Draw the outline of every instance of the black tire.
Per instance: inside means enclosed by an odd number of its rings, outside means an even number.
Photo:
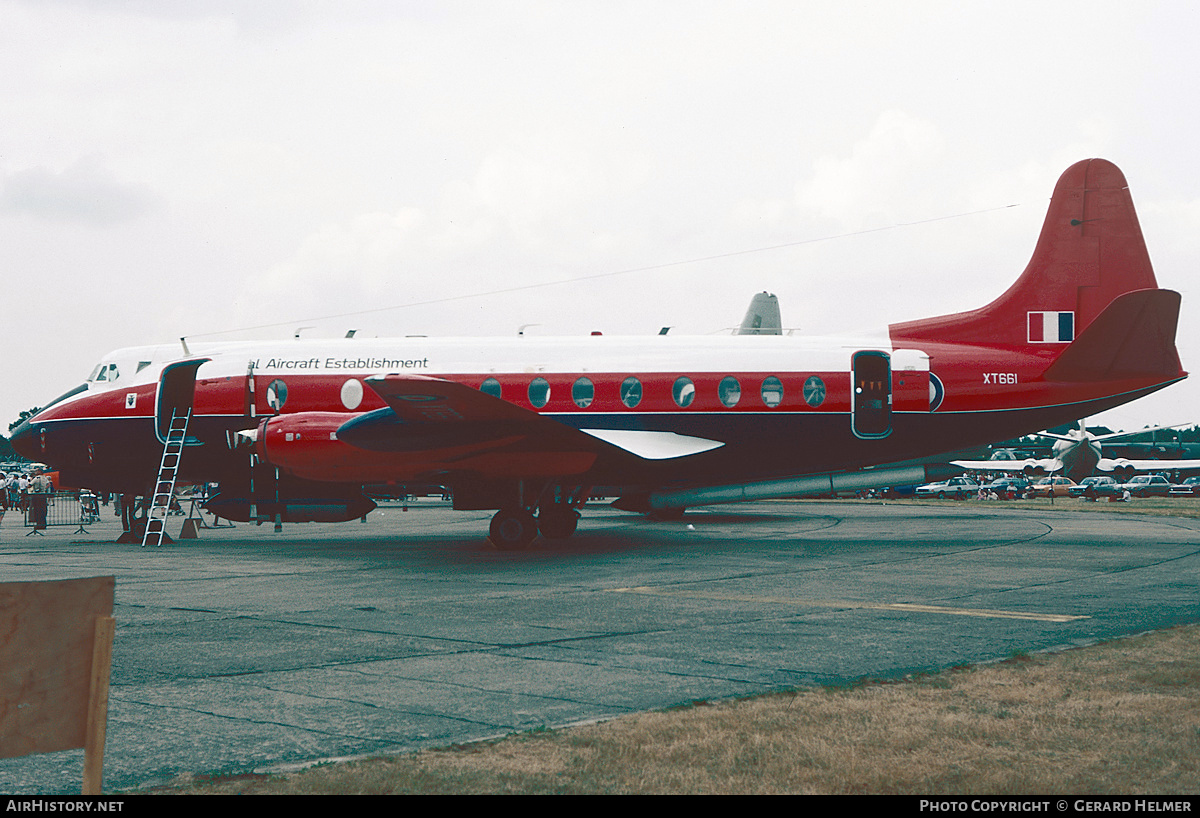
[[[523,510],[502,510],[495,514],[489,526],[489,539],[495,547],[501,550],[515,550],[524,548],[531,544],[537,535],[537,523],[531,514]]]
[[[555,540],[568,538],[575,533],[580,515],[575,510],[568,507],[553,507],[548,509],[544,508],[540,511],[537,521],[537,525],[540,532],[545,538]]]

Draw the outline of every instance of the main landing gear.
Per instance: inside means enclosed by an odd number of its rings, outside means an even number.
[[[493,516],[489,529],[489,540],[500,550],[512,550],[524,548],[531,544],[539,532],[547,539],[565,539],[575,533],[580,515],[569,504],[554,503],[541,507],[536,519],[531,511],[523,509],[501,509]]]

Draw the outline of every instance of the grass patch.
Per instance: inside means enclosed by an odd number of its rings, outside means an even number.
[[[1200,792],[1200,626],[1193,625],[1055,654],[1016,654],[1003,661],[906,679],[797,690],[726,702],[704,702],[567,729],[526,731],[500,740],[315,767],[297,773],[185,782],[151,792],[213,794],[690,793],[694,794],[855,793],[955,795],[968,794],[1163,794]]]

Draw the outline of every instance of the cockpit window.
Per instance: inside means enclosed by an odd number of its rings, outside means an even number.
[[[113,363],[107,364],[102,363],[95,368],[87,380],[90,382],[102,383],[100,382],[112,382],[118,380],[119,374],[117,364]]]

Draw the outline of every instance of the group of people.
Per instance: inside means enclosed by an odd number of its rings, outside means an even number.
[[[8,474],[0,472],[0,512],[13,508],[25,509],[31,494],[48,494],[53,492],[53,486],[48,475],[41,469],[35,468],[28,473],[15,471]]]
[[[35,526],[44,528],[48,496],[53,493],[54,487],[49,476],[44,469],[36,467],[27,473],[23,472],[0,473],[0,519],[6,510],[15,508],[24,511],[30,509]]]

